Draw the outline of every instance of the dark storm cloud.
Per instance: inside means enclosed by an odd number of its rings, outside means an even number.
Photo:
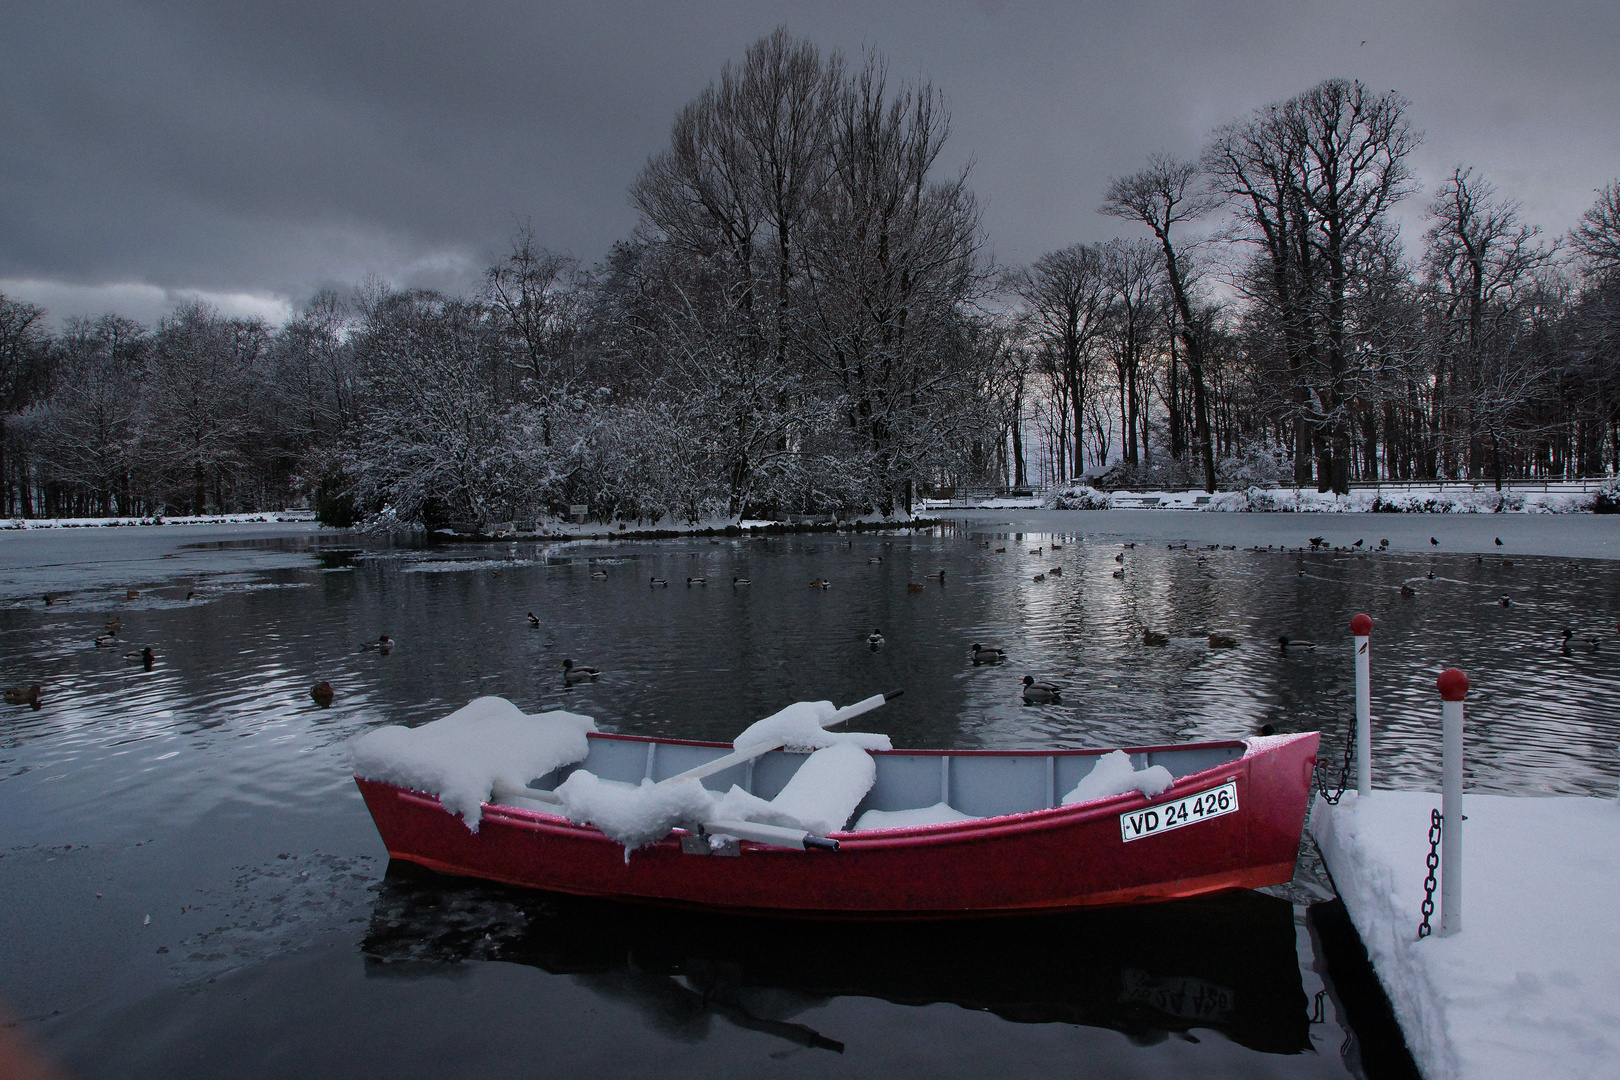
[[[300,299],[316,287],[377,274],[395,282],[465,288],[519,218],[530,218],[547,244],[593,261],[635,225],[624,189],[666,137],[674,111],[778,23],[828,49],[884,51],[897,78],[930,78],[946,92],[953,110],[952,167],[971,161],[991,247],[1006,262],[1026,261],[1057,245],[1112,236],[1117,224],[1093,214],[1109,175],[1132,171],[1153,150],[1195,155],[1210,127],[1339,74],[1405,94],[1426,140],[1415,164],[1430,188],[1456,163],[1474,164],[1552,234],[1562,232],[1620,168],[1620,75],[1611,59],[1620,19],[1613,5],[1022,4],[747,4],[580,5],[391,3],[357,10],[330,3],[32,5],[0,17],[0,291],[56,296],[55,308],[146,288]],[[1402,210],[1409,237],[1421,230],[1422,195]],[[123,293],[70,290],[114,285]]]

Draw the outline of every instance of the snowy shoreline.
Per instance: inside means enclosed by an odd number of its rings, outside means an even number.
[[[1104,491],[1077,484],[1050,493],[1040,505],[1057,510],[1154,509],[1214,512],[1267,513],[1490,514],[1498,513],[1561,514],[1601,512],[1601,504],[1613,504],[1617,495],[1613,487],[1596,490],[1530,490],[1506,488],[1498,493],[1493,486],[1460,490],[1418,485],[1393,490],[1363,489],[1344,495],[1298,488],[1260,488],[1226,492]]]

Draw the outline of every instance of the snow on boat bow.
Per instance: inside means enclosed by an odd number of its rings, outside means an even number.
[[[1283,883],[1291,879],[1308,804],[1319,735],[1306,733],[1228,741],[1106,750],[1018,751],[872,751],[876,777],[851,816],[857,826],[832,833],[836,852],[804,850],[714,833],[694,824],[635,850],[633,856],[599,829],[568,820],[559,808],[502,793],[479,807],[477,832],[443,807],[438,796],[386,781],[355,778],[390,855],[443,872],[563,893],[745,912],[818,918],[948,918],[1132,904]],[[589,732],[587,756],[529,781],[528,788],[548,795],[578,770],[625,784],[654,783],[736,754],[729,745]],[[757,800],[774,800],[798,773],[807,753],[777,749],[702,777],[701,783],[715,794],[737,787]]]

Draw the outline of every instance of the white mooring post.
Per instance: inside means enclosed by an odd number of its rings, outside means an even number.
[[[1371,790],[1370,737],[1370,636],[1373,626],[1373,620],[1366,614],[1358,614],[1352,620],[1351,626],[1355,644],[1356,760],[1358,797],[1366,799]]]
[[[1469,685],[1468,677],[1459,669],[1447,669],[1440,674],[1436,682],[1442,698],[1443,749],[1441,864],[1441,937],[1460,932],[1462,925],[1463,746],[1464,711],[1463,704]]]

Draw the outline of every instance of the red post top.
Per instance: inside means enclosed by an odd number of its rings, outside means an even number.
[[[1352,635],[1361,637],[1370,636],[1373,628],[1373,620],[1367,614],[1356,614],[1351,622]]]
[[[1442,671],[1437,680],[1437,686],[1443,701],[1463,701],[1469,688],[1469,680],[1465,673],[1455,668]]]

